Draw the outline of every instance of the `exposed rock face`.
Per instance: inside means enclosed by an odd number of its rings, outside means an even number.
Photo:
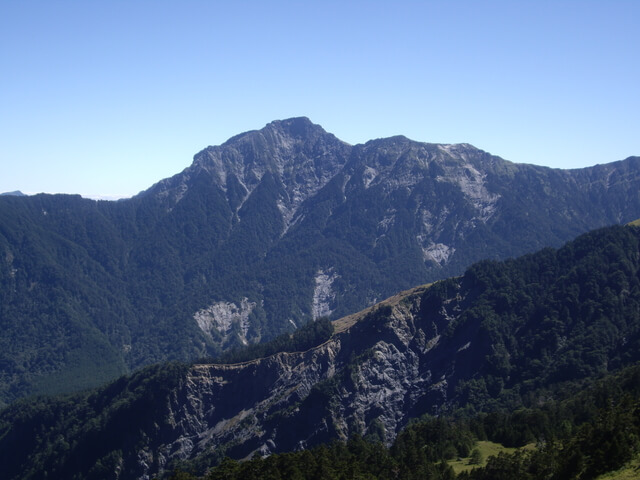
[[[474,261],[512,257],[548,246],[557,246],[587,230],[640,217],[640,159],[632,157],[624,161],[577,170],[566,171],[511,163],[467,144],[447,145],[421,143],[399,136],[350,146],[303,117],[272,122],[260,130],[247,132],[197,153],[191,166],[133,198],[116,202],[95,202],[71,196],[0,197],[0,278],[8,322],[0,340],[0,363],[11,366],[0,380],[0,405],[28,393],[34,385],[61,385],[67,382],[39,381],[39,375],[61,375],[81,379],[110,378],[164,358],[195,359],[260,339],[268,339],[325,314],[335,318],[351,314],[399,290],[459,274]],[[98,361],[91,373],[77,375],[69,363],[71,345],[81,345],[82,355]],[[72,306],[73,326],[61,315],[51,315],[51,299]],[[46,325],[46,335],[23,335],[27,324]],[[4,251],[11,252],[12,260],[1,260]],[[95,348],[102,348],[105,355],[94,356]]]
[[[472,162],[473,154],[469,154],[471,146],[467,144],[459,145],[439,145],[438,147],[450,157],[454,162],[445,165],[444,169],[444,174],[436,177],[437,181],[457,184],[461,191],[477,211],[479,220],[485,222],[492,216],[496,209],[496,204],[502,195],[492,193],[487,189],[486,182],[487,172],[482,173],[476,168]]]
[[[233,365],[200,364],[194,366],[181,385],[170,397],[166,413],[171,428],[138,453],[141,479],[152,472],[150,457],[161,469],[175,459],[187,460],[214,448],[236,458],[305,448],[336,438],[344,439],[355,433],[365,435],[375,425],[384,427],[386,443],[390,443],[417,411],[435,413],[447,402],[448,382],[454,377],[456,363],[471,345],[476,327],[468,328],[465,334],[443,342],[440,334],[459,314],[462,297],[451,297],[437,313],[422,305],[423,296],[429,287],[425,286],[400,294],[364,311],[336,322],[337,333],[327,342],[306,352],[278,354],[264,359]]]
[[[59,478],[73,478],[78,468],[88,471],[103,460],[119,471],[121,480],[153,478],[157,473],[173,469],[176,460],[192,460],[203,454],[207,462],[225,455],[238,458],[306,448],[333,439],[374,432],[389,444],[410,419],[426,414],[440,414],[456,406],[484,409],[500,406],[522,406],[526,397],[533,403],[570,384],[599,377],[602,373],[637,362],[640,349],[640,228],[614,227],[586,234],[559,250],[548,249],[506,262],[484,261],[469,268],[463,275],[405,291],[363,311],[334,321],[334,336],[305,352],[281,353],[255,360],[231,365],[207,364],[154,366],[97,390],[74,397],[18,404],[0,412],[0,477],[13,479],[28,478],[29,459],[42,458],[40,465],[60,467]],[[233,318],[239,306],[215,305]],[[39,436],[23,434],[29,425],[38,425]],[[89,450],[83,442],[94,442]]]
[[[284,187],[277,204],[283,218],[285,232],[292,221],[299,206],[323,187],[340,171],[346,161],[351,147],[310,122],[305,117],[271,122],[262,130],[249,132],[232,138],[220,146],[209,147],[196,155],[193,164],[180,174],[157,184],[150,190],[160,197],[169,197],[173,203],[179,202],[189,188],[190,180],[204,171],[210,174],[214,185],[220,188],[228,195],[231,206],[236,213],[268,172]]]
[[[315,286],[312,307],[312,314],[314,320],[321,317],[330,315],[333,310],[332,306],[335,299],[336,293],[332,290],[332,286],[338,275],[331,269],[326,272],[322,270],[318,271],[315,277]]]
[[[422,248],[423,254],[425,261],[429,260],[437,263],[441,265],[445,264],[453,253],[455,253],[455,248],[439,243],[438,244],[430,243],[424,245],[423,242],[428,241],[422,234],[417,237],[420,243],[423,244]]]
[[[257,303],[251,302],[245,297],[241,302],[239,306],[234,303],[228,302],[217,302],[195,313],[194,318],[203,332],[212,337],[216,333],[225,339],[233,333],[233,327],[236,327],[236,333],[244,345],[248,344],[247,339],[247,334],[249,327],[249,316],[255,307]]]
[[[237,458],[306,448],[336,438],[345,439],[354,433],[366,435],[370,428],[384,426],[385,442],[390,443],[414,415],[426,412],[436,413],[446,402],[450,389],[447,383],[470,373],[456,371],[456,363],[467,356],[479,325],[470,325],[463,333],[443,342],[441,334],[460,313],[464,298],[455,294],[437,307],[421,305],[428,285],[400,294],[362,312],[336,322],[337,333],[327,342],[306,352],[276,354],[264,359],[233,365],[200,364],[194,366],[178,388],[170,395],[165,414],[170,426],[138,452],[138,478],[146,479],[176,459],[187,460],[212,450]]]
[[[441,401],[442,395],[438,389],[443,377],[436,372],[436,379],[423,355],[437,347],[438,341],[433,321],[439,324],[443,319],[433,319],[425,324],[416,317],[420,311],[421,295],[426,287],[421,287],[408,294],[398,296],[386,302],[392,309],[376,317],[376,307],[336,325],[342,331],[324,344],[306,352],[278,354],[265,359],[233,365],[195,365],[179,389],[171,395],[167,412],[173,430],[167,431],[164,441],[139,453],[139,465],[144,470],[148,457],[161,458],[160,465],[177,458],[189,459],[213,447],[222,448],[235,457],[304,448],[335,437],[344,438],[353,433],[366,434],[374,419],[384,425],[387,441],[391,442],[400,428],[405,425],[413,408],[433,389],[434,397]],[[324,387],[334,389],[335,399],[326,403]],[[297,425],[295,436],[287,425]]]

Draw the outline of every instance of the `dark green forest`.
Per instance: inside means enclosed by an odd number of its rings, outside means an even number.
[[[549,249],[504,262],[484,261],[471,266],[463,276],[439,282],[421,292],[420,308],[414,312],[415,321],[441,326],[441,355],[456,353],[455,374],[449,374],[449,396],[434,416],[429,395],[411,413],[413,419],[389,447],[379,443],[383,433],[373,421],[365,433],[352,435],[348,443],[335,442],[300,452],[284,452],[243,462],[229,460],[207,473],[225,454],[214,447],[194,461],[162,465],[182,470],[175,478],[208,475],[212,478],[416,478],[451,478],[452,472],[445,461],[470,454],[477,440],[487,439],[513,448],[535,443],[536,449],[501,455],[460,478],[594,478],[600,473],[617,468],[638,453],[640,368],[640,227],[613,227],[588,233],[557,250]],[[166,416],[166,404],[193,365],[167,364],[147,368],[94,390],[63,397],[43,397],[15,402],[0,412],[0,477],[8,479],[53,478],[104,479],[120,468],[130,479],[139,471],[138,456],[140,449],[159,446],[175,427]],[[393,309],[388,306],[375,309],[342,336],[349,359],[331,378],[317,384],[297,408],[301,413],[316,400],[330,416],[333,408],[340,408],[339,391],[353,387],[360,363],[371,355],[370,343],[384,337],[393,326]],[[324,342],[331,334],[331,324],[325,319],[259,347],[229,353],[225,361],[230,363],[273,354],[276,350],[301,351]],[[284,429],[292,422],[291,411],[281,411],[279,428]],[[426,351],[425,361],[441,362],[447,359]],[[460,351],[469,337],[474,341]],[[314,471],[319,477],[304,477]],[[157,472],[161,464],[151,466]]]
[[[468,405],[485,408],[516,405],[526,400],[527,392],[565,381],[596,376],[640,360],[640,276],[639,229],[632,227],[610,227],[581,236],[557,250],[549,249],[504,262],[484,261],[471,266],[462,277],[439,282],[425,293],[425,308],[439,310],[452,295],[461,295],[465,298],[458,306],[463,311],[447,328],[445,334],[451,338],[467,328],[473,328],[476,346],[485,352],[484,361],[480,374],[460,382],[457,387],[458,406]],[[467,364],[463,358],[459,363],[460,368],[470,368],[477,358],[471,345]]]
[[[214,357],[247,343],[263,343],[290,332],[314,319],[312,304],[318,272],[332,272],[330,318],[351,314],[406,288],[463,273],[470,264],[484,258],[501,259],[560,244],[591,229],[640,217],[639,158],[569,172],[507,162],[468,145],[463,157],[446,154],[436,145],[413,142],[401,136],[350,147],[307,119],[293,119],[240,135],[221,146],[202,150],[184,172],[162,181],[133,198],[116,202],[94,201],[71,195],[0,196],[0,407],[28,395],[62,393],[100,385],[123,374],[157,362]],[[217,328],[201,331],[193,315],[220,302],[239,306],[244,300],[252,306],[244,332],[236,322],[227,333]],[[481,206],[460,187],[466,181],[476,181],[490,203]],[[445,261],[429,257],[429,248],[445,245],[451,253]],[[364,182],[368,168],[380,172],[373,183]],[[291,203],[302,190],[309,195],[300,203]],[[294,209],[288,224],[283,214],[283,207]],[[467,177],[474,168],[481,177]],[[212,164],[212,154],[221,164]]]

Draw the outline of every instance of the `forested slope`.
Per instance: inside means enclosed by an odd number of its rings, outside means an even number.
[[[303,117],[273,122],[260,130],[240,134],[221,145],[204,148],[184,171],[160,182],[133,198],[116,202],[97,202],[70,195],[0,196],[0,406],[29,394],[71,391],[91,386],[155,362],[213,356],[242,345],[267,341],[325,315],[333,319],[354,313],[406,288],[463,273],[471,263],[487,258],[502,259],[561,244],[586,230],[640,218],[640,159],[636,158],[577,170],[561,170],[511,163],[467,144],[445,145],[422,143],[401,137],[373,140],[361,145],[350,146]]]
[[[510,446],[557,438],[578,460],[570,465],[551,451],[503,459],[517,469],[539,464],[536,455],[548,454],[551,467],[592,474],[614,467],[635,452],[634,442],[619,450],[622,439],[607,445],[599,440],[613,433],[636,438],[638,369],[623,372],[618,386],[594,388],[590,398],[574,395],[608,375],[637,364],[640,347],[640,228],[614,227],[587,233],[557,250],[547,249],[509,261],[484,261],[470,267],[463,275],[406,292],[339,323],[332,337],[325,320],[272,344],[286,350],[278,354],[265,345],[264,358],[236,357],[242,363],[200,363],[149,368],[94,391],[63,398],[19,402],[0,412],[0,477],[11,479],[40,478],[45,470],[51,478],[142,478],[178,467],[202,473],[226,455],[236,459],[306,449],[335,440],[352,441],[355,451],[348,454],[336,447],[337,465],[354,464],[348,456],[369,451],[397,473],[394,461],[410,466],[419,461],[430,462],[451,456],[425,440],[440,431],[445,439],[463,433],[461,441],[450,440],[460,456],[474,439],[488,438]],[[409,447],[385,453],[357,443],[358,436],[387,445],[407,441],[421,454],[402,460]],[[409,424],[425,415],[438,415],[440,420],[425,424],[424,435]],[[604,466],[591,448],[600,441],[604,458],[618,459]],[[446,466],[425,465],[421,471],[449,475]],[[286,455],[264,463],[287,461]]]

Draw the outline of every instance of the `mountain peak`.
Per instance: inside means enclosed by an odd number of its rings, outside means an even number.
[[[299,140],[307,140],[322,135],[329,135],[320,125],[312,123],[307,117],[294,117],[289,119],[275,120],[267,124],[261,130],[251,130],[232,137],[221,145],[226,146],[232,145],[243,139],[247,140],[259,136],[274,139],[278,137],[286,137]]]
[[[286,227],[293,218],[294,213],[304,200],[322,188],[337,174],[347,161],[351,147],[305,117],[272,121],[259,130],[253,130],[234,136],[221,145],[208,147],[195,155],[193,164],[180,174],[155,184],[150,190],[176,204],[191,189],[194,179],[204,172],[212,180],[206,185],[214,184],[227,194],[238,196],[238,201],[229,200],[235,210],[240,207],[262,181],[263,177],[274,178],[282,190],[276,204],[281,213]]]
[[[297,137],[306,135],[312,132],[322,132],[326,133],[323,128],[319,125],[312,123],[308,118],[303,116],[304,117],[295,117],[287,119],[273,121],[266,125],[263,130],[276,129]]]
[[[18,190],[15,191],[0,193],[0,196],[26,196],[24,193]]]

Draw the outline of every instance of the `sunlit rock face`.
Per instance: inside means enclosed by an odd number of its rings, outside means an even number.
[[[324,270],[318,270],[314,280],[315,280],[315,284],[312,308],[313,320],[325,316],[330,316],[333,311],[333,305],[335,300],[336,294],[333,289],[333,284],[338,277],[338,276],[331,268],[325,272]]]
[[[248,344],[247,339],[247,334],[249,327],[249,315],[256,306],[256,302],[251,302],[245,297],[239,305],[229,302],[217,302],[195,313],[194,318],[201,330],[212,338],[216,334],[220,335],[225,340],[234,333],[244,345]]]
[[[221,348],[271,337],[324,315],[335,318],[355,312],[398,290],[461,273],[471,263],[487,258],[499,259],[518,255],[547,246],[556,246],[589,229],[623,219],[640,217],[640,195],[629,190],[640,185],[640,163],[634,159],[601,167],[568,171],[511,163],[468,144],[434,144],[417,142],[402,136],[374,140],[352,147],[303,117],[271,122],[260,130],[243,133],[218,146],[210,146],[195,155],[193,164],[175,177],[161,181],[141,196],[155,199],[173,216],[195,198],[216,199],[216,210],[224,222],[207,241],[211,265],[203,277],[201,297],[209,299],[190,312],[208,344]],[[214,318],[230,318],[231,313],[206,314],[213,305],[232,305],[246,313],[230,323],[239,326],[229,337],[228,321]],[[604,192],[633,198],[631,204],[622,201],[612,209]],[[257,306],[243,309],[242,299]],[[231,259],[221,267],[219,258]],[[211,336],[211,327],[220,334]]]
[[[163,459],[156,466],[178,459],[187,460],[209,450],[229,445],[228,454],[239,457],[255,454],[266,455],[276,452],[309,447],[336,437],[344,439],[355,433],[365,435],[374,424],[383,425],[386,443],[392,442],[399,430],[405,425],[416,408],[428,402],[435,410],[447,400],[446,381],[454,374],[455,354],[442,363],[441,358],[451,346],[440,344],[438,331],[444,329],[452,319],[436,312],[427,314],[420,305],[427,287],[420,287],[337,323],[338,333],[327,342],[306,352],[278,354],[267,358],[234,365],[200,364],[194,366],[179,387],[171,395],[165,411],[170,427],[141,450],[137,458]],[[139,461],[140,479],[152,472],[146,461]],[[455,342],[468,342],[466,337]]]

